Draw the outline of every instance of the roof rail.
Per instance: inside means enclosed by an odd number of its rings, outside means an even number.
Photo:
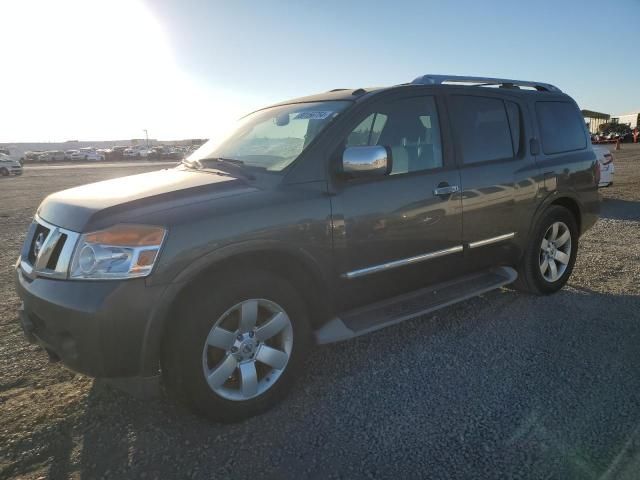
[[[498,85],[505,88],[510,88],[522,86],[531,87],[539,91],[545,91],[561,93],[561,90],[555,86],[547,83],[496,78],[484,77],[445,75],[434,75],[428,74],[416,78],[410,83],[415,84],[439,85],[446,82],[457,83],[477,83],[481,85]]]

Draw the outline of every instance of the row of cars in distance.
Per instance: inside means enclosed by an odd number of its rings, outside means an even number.
[[[613,142],[618,140],[622,143],[632,143],[634,140],[633,135],[633,131],[630,130],[622,132],[611,132],[613,131],[605,132],[599,132],[591,135],[592,142],[604,142],[609,141]]]
[[[199,147],[197,146],[186,147],[180,146],[165,146],[163,145],[151,147],[139,146],[125,148],[116,146],[112,149],[114,153],[119,153],[119,149],[123,149],[121,154],[123,157],[136,158],[162,159],[171,160],[181,160],[193,151]]]
[[[82,149],[66,150],[30,151],[24,153],[23,160],[27,162],[58,162],[72,160],[88,160],[99,161],[105,159],[105,155],[93,148],[80,148]]]
[[[67,150],[63,151],[57,150],[45,151],[39,155],[38,160],[43,162],[52,161],[78,160],[97,161],[105,160],[105,155],[95,149],[89,148],[82,148],[77,150]]]
[[[173,160],[181,160],[199,146],[165,146],[163,145],[150,147],[139,145],[134,146],[116,146],[109,148],[103,148],[99,149],[91,147],[65,150],[51,150],[39,152],[26,152],[23,157],[23,161],[32,162],[87,161],[121,160],[126,158],[133,159],[137,158]]]

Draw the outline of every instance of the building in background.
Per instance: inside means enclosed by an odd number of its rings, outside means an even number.
[[[640,111],[636,111],[631,113],[619,115],[615,115],[611,117],[612,123],[627,124],[632,130],[640,126]]]
[[[583,116],[588,127],[589,132],[593,134],[598,132],[600,125],[610,122],[611,116],[608,114],[587,110],[581,110]]]

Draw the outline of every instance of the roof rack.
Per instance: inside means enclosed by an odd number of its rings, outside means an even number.
[[[561,90],[555,86],[547,83],[496,78],[466,76],[444,75],[436,75],[428,74],[416,78],[410,83],[415,84],[439,85],[446,82],[453,83],[475,83],[480,86],[493,85],[497,85],[504,88],[514,88],[522,86],[535,88],[537,91],[561,92]]]

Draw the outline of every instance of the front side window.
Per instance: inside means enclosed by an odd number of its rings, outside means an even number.
[[[512,136],[504,103],[501,99],[460,95],[453,95],[451,99],[451,114],[453,126],[460,146],[463,164],[467,164],[512,158],[514,153]]]
[[[308,144],[341,112],[353,103],[349,101],[323,101],[285,105],[268,108],[249,115],[240,120],[230,134],[211,139],[186,159],[187,164],[203,163],[207,160],[223,159],[236,163],[275,172],[281,171],[297,159]]]
[[[586,148],[586,138],[582,116],[572,103],[564,102],[559,102],[536,102],[536,113],[541,134],[543,150],[545,154],[550,154],[580,150]]]
[[[378,106],[353,129],[347,138],[346,147],[379,145],[389,147],[392,153],[392,168],[391,175],[434,169],[442,167],[443,163],[439,122],[434,97],[415,97],[388,102]]]

